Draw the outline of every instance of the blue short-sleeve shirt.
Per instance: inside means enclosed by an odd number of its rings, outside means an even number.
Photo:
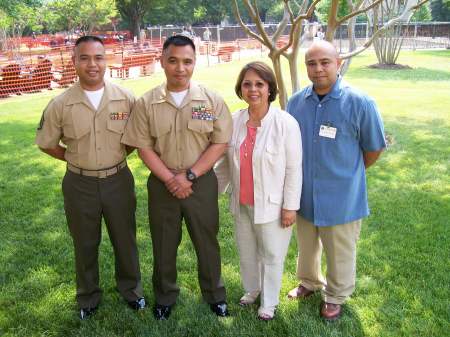
[[[303,146],[303,179],[301,203],[299,212],[305,218],[318,226],[330,226],[346,223],[360,219],[369,215],[365,170],[363,156],[363,152],[372,151],[378,151],[386,147],[383,124],[375,103],[370,97],[346,84],[342,78],[338,78],[331,91],[320,101],[311,85],[292,96],[287,105],[287,111],[296,118],[300,126]],[[329,137],[320,136],[321,126],[333,131]]]

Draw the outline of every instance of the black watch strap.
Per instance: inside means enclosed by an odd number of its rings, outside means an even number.
[[[196,174],[190,169],[187,169],[186,173],[186,177],[188,181],[194,182],[197,178]]]

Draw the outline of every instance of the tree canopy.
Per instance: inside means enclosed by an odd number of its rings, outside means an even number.
[[[117,16],[117,12],[114,0],[97,0],[93,1],[83,0],[27,0],[23,1],[13,0],[12,1],[0,0],[0,6],[3,10],[4,16],[8,17],[9,21],[8,28],[12,31],[19,28],[29,34],[33,32],[53,33],[59,31],[69,31],[75,29],[80,29],[88,32],[110,22],[113,17]],[[1,21],[0,25],[5,25],[5,21]]]
[[[115,2],[120,13],[125,22],[127,22],[129,27],[133,32],[133,34],[138,36],[141,28],[142,21],[147,12],[150,10],[153,0],[116,0]]]
[[[12,34],[14,29],[28,35],[33,32],[50,33],[80,29],[88,32],[109,23],[113,20],[121,22],[121,27],[131,30],[135,34],[139,34],[139,30],[147,25],[215,25],[219,24],[225,19],[233,23],[237,23],[233,10],[232,2],[226,0],[82,0],[0,0],[0,28]],[[422,6],[413,17],[413,21],[450,21],[450,0],[431,0],[430,5]],[[284,13],[284,1],[278,0],[258,0],[258,12],[261,22],[278,22],[282,20]],[[322,22],[327,22],[332,0],[322,0],[317,3],[315,10],[310,19]],[[245,1],[238,0],[237,3],[243,22],[248,23],[253,21],[246,9]],[[342,17],[350,12],[348,0],[339,0],[338,16]],[[292,12],[297,12],[302,1],[291,1]],[[365,16],[358,16],[357,21],[366,20]]]
[[[437,21],[446,22],[450,21],[450,0],[432,0],[430,4],[431,13],[433,21]]]

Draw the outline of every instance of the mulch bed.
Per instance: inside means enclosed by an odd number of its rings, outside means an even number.
[[[412,69],[411,67],[407,65],[395,64],[375,64],[367,66],[370,68],[377,69],[393,70]]]

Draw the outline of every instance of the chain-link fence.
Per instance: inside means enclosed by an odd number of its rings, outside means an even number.
[[[401,25],[404,32],[405,39],[403,43],[403,48],[408,49],[450,48],[450,22],[428,22],[424,23],[411,23]],[[247,35],[239,24],[233,26],[225,26],[193,27],[194,36],[201,40],[205,40],[205,30],[210,31],[209,40],[219,43],[224,42],[230,42],[242,39],[247,39]],[[146,34],[148,38],[152,39],[157,38],[163,40],[168,37],[183,32],[183,27],[154,27],[148,28]],[[363,45],[366,40],[372,35],[373,30],[368,23],[357,23],[355,26],[355,34],[357,45]],[[307,36],[305,43],[305,48],[312,41],[319,31],[325,32],[327,27],[318,23],[310,23],[305,25],[303,30]],[[345,49],[348,45],[348,28],[346,24],[339,26],[335,34],[335,42],[338,47]],[[264,26],[268,35],[272,35],[276,30],[278,24],[265,24]],[[285,29],[282,35],[288,35],[290,28],[290,24]],[[249,25],[250,30],[255,31],[255,25]]]

